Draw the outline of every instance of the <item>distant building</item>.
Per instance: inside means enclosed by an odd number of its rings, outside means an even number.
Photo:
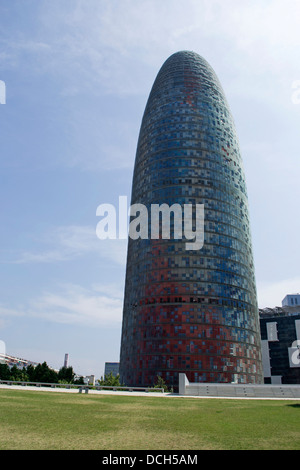
[[[286,295],[284,299],[282,301],[282,306],[288,306],[295,307],[300,309],[300,294],[298,293],[296,294],[290,294]]]
[[[86,376],[84,379],[85,384],[95,386],[95,376],[93,375],[89,375],[91,376]]]
[[[262,355],[264,378],[264,383],[281,384],[300,384],[300,294],[288,295],[282,300],[282,307],[260,309],[260,323],[261,333]]]
[[[65,354],[64,363],[64,367],[67,368],[68,367],[69,355],[68,353]]]
[[[107,362],[106,361],[105,366],[104,376],[110,374],[111,372],[113,376],[117,376],[119,373],[119,362]]]
[[[5,364],[6,364],[10,367],[15,366],[20,369],[24,369],[22,368],[29,366],[27,365],[37,366],[37,363],[34,362],[26,359],[19,358],[5,354],[4,354],[0,352],[0,363]]]

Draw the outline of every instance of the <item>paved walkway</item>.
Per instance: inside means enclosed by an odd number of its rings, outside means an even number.
[[[300,401],[300,400],[296,398],[266,397],[249,397],[209,396],[205,396],[181,395],[174,393],[151,392],[125,391],[99,390],[91,390],[91,388],[87,394],[122,396],[139,396],[155,398],[186,398],[209,399],[224,399],[247,400],[285,400]],[[40,391],[78,394],[80,390],[73,388],[68,389],[66,388],[58,388],[29,386],[15,385],[10,385],[0,384],[0,389],[4,389],[8,390],[10,389],[32,391]],[[83,389],[82,395],[86,394]]]
[[[79,389],[75,388],[69,388],[71,389],[60,387],[54,387],[32,386],[12,385],[0,384],[0,389],[9,389],[35,391],[40,391],[53,392],[79,394]],[[167,394],[160,392],[152,392],[124,391],[102,390],[97,390],[89,389],[88,394],[114,395],[142,396],[160,397],[161,398],[167,396],[175,396],[175,394]],[[82,391],[82,395],[86,394],[84,388]]]

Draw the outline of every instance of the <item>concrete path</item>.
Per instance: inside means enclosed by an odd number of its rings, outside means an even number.
[[[155,398],[186,398],[209,399],[224,399],[247,400],[285,400],[300,401],[300,400],[296,398],[268,397],[241,397],[233,396],[235,397],[225,396],[205,396],[181,395],[174,393],[151,392],[125,391],[99,390],[89,390],[88,395],[94,394],[97,395],[125,396],[139,396]],[[15,385],[10,385],[0,384],[0,389],[10,390],[15,389],[13,390],[40,391],[51,392],[64,393],[79,394],[78,389],[74,389],[43,387]],[[81,395],[86,395],[85,391],[83,390]]]

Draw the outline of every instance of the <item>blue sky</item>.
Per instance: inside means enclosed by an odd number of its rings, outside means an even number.
[[[212,65],[222,84],[236,123],[247,179],[259,306],[278,306],[286,293],[300,292],[299,257],[299,211],[300,189],[299,140],[300,104],[293,98],[300,79],[299,56],[300,37],[299,28],[300,5],[298,1],[286,0],[206,0],[63,0],[0,0],[0,79],[6,84],[6,104],[0,104],[1,157],[0,162],[1,225],[0,238],[0,339],[5,342],[7,353],[39,362],[44,361],[56,368],[62,367],[65,353],[69,353],[70,363],[79,374],[103,375],[105,361],[118,361],[119,355],[127,242],[123,240],[99,240],[96,236],[96,208],[103,203],[117,204],[120,195],[130,196],[134,160],[141,119],[152,84],[163,62],[174,52],[188,49],[199,53]]]

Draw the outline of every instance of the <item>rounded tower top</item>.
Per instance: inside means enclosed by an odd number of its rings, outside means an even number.
[[[213,88],[215,92],[222,100],[226,101],[223,89],[213,68],[204,58],[195,52],[186,50],[173,53],[163,64],[159,71],[152,88],[153,92],[157,87],[161,88],[165,82],[161,78],[171,78],[175,75],[179,84],[180,75],[184,75],[185,80],[192,80],[200,84],[208,89]],[[227,101],[225,106],[228,106]],[[176,80],[174,84],[176,87]]]

